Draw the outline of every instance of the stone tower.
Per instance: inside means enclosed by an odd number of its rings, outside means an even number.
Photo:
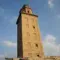
[[[43,48],[42,45],[41,40],[41,36],[39,31],[38,22],[38,16],[32,13],[32,9],[27,5],[23,5],[23,6],[20,11],[19,14],[19,16],[16,23],[17,23],[17,57],[20,57],[18,58],[23,57],[21,58],[28,57],[29,59],[30,60],[40,60],[40,58],[44,56]]]

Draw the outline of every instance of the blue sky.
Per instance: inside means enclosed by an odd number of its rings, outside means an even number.
[[[59,56],[60,54],[60,50],[59,52],[60,48],[60,0],[0,0],[0,57],[16,57],[16,52],[17,54],[16,50],[16,46],[17,36],[17,28],[16,24],[17,18],[18,17],[20,8],[25,4],[29,4],[33,11],[33,13],[38,15],[39,16],[38,19],[39,27],[41,32],[42,40],[44,48],[45,55],[49,55],[47,56],[54,55]]]

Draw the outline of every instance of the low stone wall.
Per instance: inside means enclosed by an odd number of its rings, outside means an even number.
[[[40,58],[40,60],[60,60],[60,56],[45,56],[44,58]],[[30,60],[27,58],[4,58],[7,60]],[[32,60],[33,60],[33,59],[32,58]]]
[[[5,58],[5,60],[28,60],[28,58]]]
[[[47,56],[43,59],[46,60],[60,60],[60,56]]]

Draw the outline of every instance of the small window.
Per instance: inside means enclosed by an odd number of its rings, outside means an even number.
[[[29,11],[28,12],[29,14]]]
[[[38,44],[34,44],[36,45],[37,48],[38,46]]]
[[[40,57],[38,53],[37,57]]]
[[[35,26],[32,27],[35,29]]]

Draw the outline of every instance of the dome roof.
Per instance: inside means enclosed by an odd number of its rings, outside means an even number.
[[[24,4],[23,7],[24,9],[26,7],[30,8],[28,4]]]

